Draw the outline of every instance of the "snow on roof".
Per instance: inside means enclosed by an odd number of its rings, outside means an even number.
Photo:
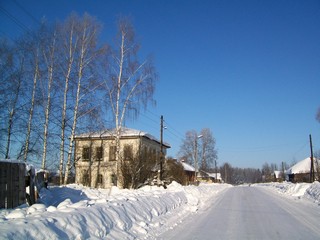
[[[311,161],[310,157],[307,158],[297,163],[293,166],[287,170],[286,169],[286,174],[290,174],[305,173],[310,173]],[[314,158],[314,165],[316,160],[318,159]],[[316,170],[316,166],[315,166],[314,170],[315,168],[315,172]],[[319,163],[319,160],[318,161]]]
[[[221,173],[208,173],[209,176],[215,179],[216,179],[217,176],[217,180],[222,180]]]
[[[195,172],[195,168],[187,163],[183,161],[179,162],[181,163],[185,171]]]
[[[280,178],[281,177],[281,173],[283,172],[279,171],[275,170],[277,171],[274,171],[274,174],[276,178]]]
[[[156,142],[160,143],[160,141],[155,137],[148,133],[141,130],[132,129],[123,127],[124,128],[121,128],[120,138],[133,137],[144,137]],[[86,133],[80,134],[75,136],[75,139],[88,138],[102,138],[115,137],[116,135],[116,130],[115,128],[113,129],[107,129],[97,132]],[[169,148],[171,147],[169,143],[163,142],[163,146]]]

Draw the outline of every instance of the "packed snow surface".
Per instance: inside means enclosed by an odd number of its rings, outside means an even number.
[[[41,202],[30,206],[24,205],[12,210],[0,210],[0,239],[155,239],[161,234],[176,227],[189,217],[198,213],[198,209],[206,209],[220,193],[233,186],[226,184],[200,184],[200,186],[182,186],[174,181],[166,190],[162,187],[146,186],[137,190],[119,189],[115,187],[108,189],[95,189],[73,184],[62,187],[50,187],[40,192]],[[319,203],[320,197],[320,185],[318,181],[311,184],[273,183],[259,185],[292,197],[304,198]]]

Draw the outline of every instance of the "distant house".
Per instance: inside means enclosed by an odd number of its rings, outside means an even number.
[[[283,181],[283,172],[281,171],[275,170],[277,171],[274,171],[272,175],[273,179],[274,182],[278,182]]]
[[[217,182],[221,183],[222,181],[221,174],[219,173],[210,173],[200,170],[197,175],[197,179],[200,181],[205,182]]]
[[[183,160],[180,161],[180,162],[182,165],[184,169],[187,180],[187,184],[189,184],[195,182],[195,168],[189,164],[187,163]]]
[[[310,180],[311,159],[311,158],[309,157],[299,162],[287,170],[286,169],[285,174],[286,180],[293,182],[309,182]],[[315,158],[313,158],[314,160],[314,172],[317,173],[320,165],[320,160]]]
[[[221,183],[222,181],[221,174],[219,173],[208,173],[204,171],[200,170],[201,171],[197,172],[197,178],[195,178],[195,168],[183,160],[180,161],[184,169],[186,177],[187,177],[187,183],[193,183],[197,181],[208,182],[217,182]]]
[[[76,174],[75,179],[76,183],[92,187],[110,188],[112,186],[124,187],[118,182],[120,171],[116,168],[120,168],[116,160],[116,144],[115,139],[116,133],[115,129],[108,129],[100,132],[82,134],[75,136],[75,168]],[[122,161],[128,162],[133,161],[138,154],[146,157],[141,161],[151,161],[155,164],[159,161],[161,149],[160,141],[151,135],[143,131],[126,128],[122,128],[120,138],[120,157]],[[165,157],[167,147],[170,148],[170,144],[163,143],[163,153]]]

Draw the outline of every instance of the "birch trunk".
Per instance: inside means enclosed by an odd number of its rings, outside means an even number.
[[[52,46],[50,47],[49,54],[49,63],[45,52],[44,55],[46,62],[48,70],[48,77],[47,102],[45,112],[44,135],[43,150],[42,165],[42,169],[46,169],[46,160],[47,148],[48,136],[49,120],[51,101],[51,91],[53,79],[54,66],[55,46],[56,37],[56,33],[54,33],[52,41]]]
[[[38,55],[38,53],[35,58],[35,70],[33,82],[33,87],[32,91],[31,104],[29,111],[29,116],[27,129],[27,133],[25,142],[24,157],[23,156],[25,163],[27,160],[27,158],[29,149],[31,130],[33,114],[34,109],[35,101],[36,88],[39,74]]]
[[[138,115],[140,106],[142,105],[146,108],[148,101],[152,101],[152,97],[154,89],[154,81],[156,76],[152,66],[147,60],[141,64],[140,64],[136,57],[139,47],[134,38],[134,31],[130,22],[126,19],[121,19],[118,23],[118,48],[114,53],[112,61],[113,61],[111,68],[112,72],[110,76],[110,86],[112,87],[107,86],[111,106],[115,121],[115,127],[116,131],[115,135],[116,149],[116,168],[118,179],[118,186],[123,188],[124,182],[124,172],[122,172],[122,164],[123,164],[121,156],[121,142],[120,142],[122,127],[128,112]]]
[[[65,135],[66,121],[66,117],[67,101],[67,97],[69,86],[69,82],[71,71],[72,66],[74,58],[73,37],[73,26],[72,24],[71,28],[69,40],[69,55],[68,59],[69,59],[68,63],[67,72],[65,78],[65,85],[63,99],[62,119],[61,122],[61,134],[60,153],[59,174],[60,181],[60,185],[64,184],[63,183],[63,176],[64,156]]]
[[[17,86],[12,104],[9,115],[8,125],[7,134],[7,141],[6,148],[5,159],[9,159],[10,157],[10,149],[11,139],[13,124],[13,119],[16,113],[18,100],[20,94],[21,84],[21,75],[23,71],[22,72],[23,65],[23,61],[25,60],[22,60],[21,63],[20,73],[17,79],[18,80],[17,85]]]
[[[6,150],[5,159],[9,159],[10,158],[9,154],[10,148],[11,138],[11,134],[13,122],[13,118],[15,111],[13,108],[10,112],[9,117],[7,133],[7,139]]]
[[[76,100],[76,102],[74,110],[74,115],[72,127],[71,134],[69,142],[69,148],[67,158],[67,162],[65,172],[64,184],[67,184],[70,170],[71,170],[71,162],[73,146],[75,132],[76,128],[77,120],[78,109],[80,92],[81,83],[81,79],[79,79],[78,84]]]
[[[123,181],[121,173],[121,168],[120,149],[120,138],[122,122],[120,117],[119,119],[120,109],[120,101],[121,93],[122,73],[123,69],[124,53],[124,43],[125,37],[123,31],[122,33],[121,40],[120,55],[119,70],[117,88],[116,108],[115,110],[116,130],[116,166],[118,179],[117,184],[121,188],[123,184]]]
[[[87,27],[86,22],[83,31],[81,42],[81,48],[78,73],[77,91],[76,96],[74,109],[73,114],[73,121],[69,143],[69,146],[67,158],[67,162],[65,172],[64,184],[67,184],[69,175],[71,168],[71,162],[73,146],[77,123],[78,111],[79,104],[80,98],[81,83],[83,76],[83,72],[85,65],[89,63],[91,61],[89,60],[88,59],[87,63],[85,58],[88,48],[89,40],[91,36],[89,36],[91,32],[87,32]]]

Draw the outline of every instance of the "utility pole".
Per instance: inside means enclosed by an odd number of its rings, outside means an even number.
[[[217,177],[218,173],[217,172],[217,160],[215,160],[215,174],[216,172],[215,176],[216,174],[215,182],[217,183],[218,182]]]
[[[195,147],[194,145],[195,151],[195,181],[197,181],[198,164],[198,140],[199,139],[203,137],[203,135],[196,135],[195,138]]]
[[[197,156],[198,158],[197,154],[198,156],[197,151],[198,151],[197,148],[197,137],[196,135],[195,142],[195,180],[197,183],[197,177],[198,163]]]
[[[229,183],[227,181],[227,164],[224,165],[225,175],[225,183]]]
[[[163,127],[164,129],[163,123],[164,119],[163,121],[163,117],[161,114],[160,123],[160,169],[159,178],[160,182],[162,181],[163,165]]]
[[[310,183],[314,182],[315,178],[314,173],[314,167],[313,154],[312,139],[311,134],[309,135],[310,145],[311,155],[310,159],[311,159],[310,176]]]

